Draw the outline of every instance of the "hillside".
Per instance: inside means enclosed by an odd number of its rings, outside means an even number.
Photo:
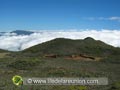
[[[3,58],[7,56],[13,52],[11,52],[6,50],[0,49],[0,58]]]
[[[77,85],[73,86],[70,85],[66,86],[65,85],[61,86],[47,86],[33,85],[29,86],[23,85],[23,89],[28,90],[78,90],[82,90],[79,88],[83,87],[87,89],[81,89],[84,90],[120,90],[120,48],[116,48],[112,46],[108,45],[101,41],[94,40],[94,39],[89,37],[82,40],[75,40],[60,38],[55,39],[32,47],[20,52],[14,52],[6,53],[6,51],[4,51],[0,50],[1,51],[0,55],[0,76],[3,78],[0,78],[2,82],[0,82],[0,90],[20,90],[20,87],[15,86],[11,81],[11,78],[15,75],[19,75],[23,77],[51,77],[107,77],[109,80],[109,85],[103,86],[100,85],[96,86],[90,85],[92,86],[81,86]]]
[[[0,48],[0,53],[4,53],[11,52],[6,50],[1,49]]]
[[[26,53],[31,53],[35,55],[53,54],[62,55],[80,54],[94,55],[101,56],[101,55],[103,56],[116,54],[120,54],[120,48],[116,48],[107,44],[103,42],[98,40],[94,40],[93,38],[87,37],[87,38],[79,40],[74,40],[62,38],[58,38],[47,42],[45,42],[41,44],[34,46],[23,51],[21,52]]]

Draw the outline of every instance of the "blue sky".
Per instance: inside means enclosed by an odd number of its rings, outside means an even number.
[[[4,31],[19,30],[39,30],[43,29],[46,30],[51,30],[70,29],[98,29],[96,30],[105,29],[115,29],[119,30],[120,28],[120,0],[0,0],[0,31]]]

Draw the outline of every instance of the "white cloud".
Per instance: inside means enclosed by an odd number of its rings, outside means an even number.
[[[120,21],[120,17],[110,17],[109,20],[113,20]]]
[[[41,43],[44,42],[57,38],[63,38],[78,39],[83,39],[87,37],[91,37],[97,40],[100,40],[108,44],[112,45],[116,47],[120,47],[120,31],[118,30],[98,30],[100,31],[96,30],[83,30],[65,31],[61,30],[63,31],[50,32],[52,31],[42,31],[35,33],[34,33],[30,35],[19,35],[19,36],[12,34],[13,35],[9,34],[1,36],[0,37],[0,48],[3,49],[14,51],[24,50],[25,49],[30,47]]]
[[[120,21],[120,17],[118,16],[114,16],[110,17],[88,17],[83,19],[92,20],[105,20],[116,21]]]

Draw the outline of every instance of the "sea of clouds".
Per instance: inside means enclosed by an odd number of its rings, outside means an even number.
[[[23,50],[30,47],[47,41],[57,38],[62,38],[79,39],[83,39],[87,37],[91,37],[97,40],[100,40],[106,43],[116,47],[120,47],[120,31],[118,30],[75,30],[71,31],[73,30],[59,31],[51,31],[47,30],[49,31],[34,31],[34,33],[29,35],[17,35],[14,33],[5,33],[5,34],[0,36],[0,49],[3,49],[13,51],[18,51]]]

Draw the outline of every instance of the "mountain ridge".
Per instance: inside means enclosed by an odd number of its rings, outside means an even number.
[[[88,38],[75,40],[64,38],[58,38],[42,43],[29,48],[22,51],[20,52],[25,53],[32,53],[38,55],[52,54],[63,55],[81,54],[94,55],[96,56],[97,54],[98,56],[103,55],[101,56],[109,55],[117,53],[117,55],[120,51],[120,48],[116,48],[103,42],[99,40],[96,40],[90,37],[86,37]]]
[[[16,33],[18,35],[29,35],[34,33],[35,32],[24,30],[16,30],[14,31],[9,32],[12,33]]]

